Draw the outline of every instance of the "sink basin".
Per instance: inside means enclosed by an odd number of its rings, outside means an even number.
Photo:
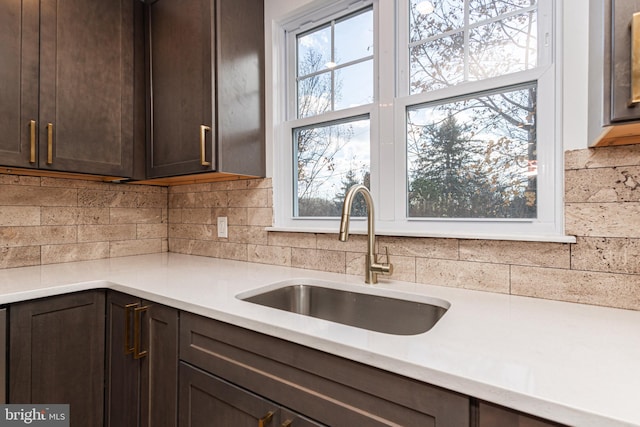
[[[438,301],[442,306],[428,303],[356,292],[309,284],[292,284],[270,290],[250,296],[238,296],[241,300],[299,314],[313,317],[374,331],[398,335],[413,335],[423,333],[431,329],[445,313],[449,305],[446,301]]]

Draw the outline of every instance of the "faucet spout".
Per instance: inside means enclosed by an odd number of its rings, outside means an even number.
[[[350,214],[354,198],[359,192],[363,195],[367,208],[367,234],[368,238],[367,251],[365,262],[365,283],[369,283],[373,284],[377,283],[377,274],[391,274],[393,270],[392,263],[378,263],[375,253],[374,207],[373,199],[370,192],[366,186],[359,184],[349,188],[345,195],[342,212],[339,233],[339,240],[343,242],[348,241],[349,232]]]

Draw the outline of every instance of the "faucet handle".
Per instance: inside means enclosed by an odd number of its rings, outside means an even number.
[[[389,275],[393,273],[393,265],[389,261],[388,247],[385,246],[385,253],[384,255],[386,259],[386,263],[379,262],[376,255],[375,263],[371,266],[371,270],[378,274],[384,274]]]

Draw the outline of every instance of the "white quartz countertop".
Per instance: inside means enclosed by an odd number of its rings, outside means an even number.
[[[0,304],[95,288],[110,288],[318,349],[528,413],[574,426],[640,426],[640,312],[599,307],[386,280],[374,286],[364,285],[362,277],[167,253],[0,270]],[[239,300],[236,295],[281,282],[293,283],[316,280],[359,291],[426,301],[434,297],[448,301],[452,306],[433,329],[420,335],[398,336],[364,330],[270,308]]]

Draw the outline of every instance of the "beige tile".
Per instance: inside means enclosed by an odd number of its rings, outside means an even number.
[[[247,246],[246,244],[231,243],[219,241],[191,241],[189,244],[190,250],[190,254],[210,257],[217,258],[247,261],[248,257]]]
[[[350,235],[346,242],[341,242],[338,238],[338,233],[334,234],[317,234],[317,248],[319,249],[339,251],[354,252],[367,253],[367,235]]]
[[[215,225],[206,224],[168,224],[168,236],[172,238],[176,238],[196,240],[210,240],[217,238]]]
[[[258,245],[267,245],[268,241],[268,236],[267,231],[265,231],[263,227],[239,226],[228,226],[228,240],[229,242],[253,244]],[[216,228],[216,236],[217,234],[217,226]]]
[[[114,241],[110,242],[110,246],[109,257],[116,257],[138,255],[156,253],[162,252],[162,239],[145,239],[143,240],[136,240]]]
[[[41,257],[40,246],[20,246],[16,247],[0,247],[0,269],[39,265]]]
[[[136,199],[137,207],[142,208],[167,208],[168,201],[168,197],[166,191],[159,193],[137,193]],[[142,186],[138,186],[135,188],[142,188]]]
[[[74,189],[33,187],[29,186],[5,185],[0,186],[0,206],[77,206],[78,202],[78,190]]]
[[[428,258],[458,259],[458,239],[428,238],[396,237],[380,236],[378,240],[379,251],[384,252],[383,247],[387,247],[390,254],[404,256],[412,256]]]
[[[41,186],[41,178],[39,177],[24,176],[7,174],[0,173],[0,185],[12,185],[35,186]]]
[[[256,226],[269,227],[273,225],[273,212],[272,208],[246,208],[247,216],[247,225]]]
[[[268,237],[269,245],[288,247],[306,248],[315,249],[316,247],[316,234],[312,233],[281,232],[269,232]]]
[[[120,224],[161,223],[162,221],[162,209],[154,208],[110,208],[110,224]]]
[[[640,274],[640,239],[612,238],[600,238],[578,237],[576,244],[572,245],[571,254],[571,269],[575,270],[592,271],[599,271],[615,273]]]
[[[78,225],[78,242],[114,241],[123,240],[134,240],[136,237],[136,224],[116,224],[114,225]]]
[[[197,206],[196,201],[196,193],[178,193],[170,192],[168,198],[168,209],[191,208],[197,208],[202,206]]]
[[[565,169],[575,169],[592,168],[636,165],[640,164],[640,145],[626,145],[628,146],[605,147],[567,151],[565,153]]]
[[[68,225],[91,224],[109,224],[109,208],[84,208],[62,207],[42,207],[42,225]]]
[[[248,254],[248,261],[265,264],[284,266],[291,266],[292,258],[292,251],[290,247],[286,247],[270,246],[249,244],[247,248]]]
[[[137,193],[133,192],[117,191],[104,191],[92,189],[78,189],[78,205],[82,207],[101,207],[124,208],[137,208]]]
[[[565,216],[566,230],[567,234],[579,236],[610,237],[625,237],[636,238],[640,237],[640,202],[628,202],[626,203],[569,203],[565,204]]]
[[[416,258],[412,257],[393,255],[391,255],[389,260],[393,266],[393,272],[390,276],[380,274],[379,279],[388,278],[401,281],[414,282],[416,281]],[[387,263],[387,261],[383,256],[382,261]]]
[[[197,209],[191,208],[181,209],[181,222],[187,224],[212,224],[212,213],[210,208],[201,208]]]
[[[46,245],[42,246],[42,264],[47,264],[67,262],[109,258],[109,242],[93,242],[91,243],[80,243],[56,245]]]
[[[292,266],[307,269],[341,273],[346,273],[346,252],[324,250],[320,250],[299,248],[292,248]]]
[[[183,209],[168,209],[168,222],[171,224],[175,224],[182,223],[182,215]]]
[[[640,201],[640,167],[629,167],[606,168],[573,170],[565,172],[565,202],[617,202]]]
[[[268,197],[269,193],[267,189],[259,189],[240,190],[236,190],[228,193],[229,200],[228,202],[228,206],[233,207],[247,207],[264,208],[269,207]]]
[[[346,274],[359,276],[364,277],[365,273],[365,253],[355,252],[346,252],[345,258],[346,266]]]
[[[136,227],[137,232],[135,237],[138,239],[168,238],[168,228],[167,224],[137,224]]]
[[[171,237],[167,239],[167,243],[168,251],[174,253],[191,254],[192,248],[192,243],[196,241],[186,239],[172,238]]]
[[[0,226],[37,226],[41,224],[41,208],[33,206],[0,206]]]
[[[33,246],[37,245],[52,244],[75,243],[77,235],[75,226],[42,226],[34,227],[30,226],[28,227],[0,227],[0,247]]]
[[[629,309],[640,310],[640,276],[636,275],[578,271],[571,270],[513,266],[512,270],[511,289],[512,294],[540,298]]]
[[[225,192],[205,192],[201,193],[195,193],[195,207],[200,208],[215,208],[231,206],[228,203],[228,194]]]
[[[460,259],[467,261],[485,262],[501,264],[527,265],[562,268],[570,268],[570,244],[538,242],[503,241],[481,240],[460,240]]]
[[[509,266],[497,264],[487,263],[421,258],[416,258],[416,282],[426,284],[461,288],[502,293],[509,293]]]

